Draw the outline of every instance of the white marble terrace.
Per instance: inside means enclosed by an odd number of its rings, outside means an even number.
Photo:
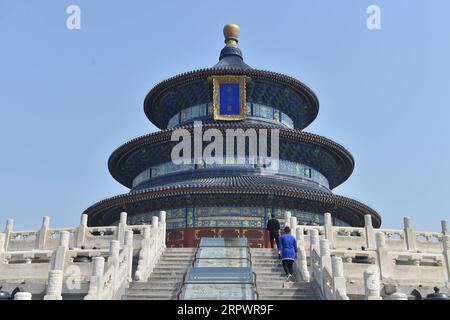
[[[50,300],[73,299],[100,299],[105,300],[120,299],[132,281],[146,282],[165,249],[166,228],[165,212],[161,210],[159,217],[154,216],[151,225],[127,225],[127,214],[122,212],[118,226],[87,227],[87,215],[82,215],[80,226],[72,228],[50,228],[50,217],[44,217],[41,229],[34,231],[13,231],[13,219],[7,219],[5,231],[0,234],[0,286],[10,293],[16,286],[27,292],[16,296],[17,299],[46,299]],[[443,292],[450,292],[450,239],[447,221],[442,221],[442,232],[430,232],[414,231],[410,218],[404,218],[404,228],[399,230],[373,228],[370,215],[365,217],[365,227],[361,228],[331,226],[331,214],[325,214],[325,226],[302,226],[297,224],[297,219],[286,211],[285,220],[296,237],[299,249],[298,259],[296,265],[298,276],[312,282],[320,298],[341,300],[356,299],[380,300],[385,299],[406,300],[414,289],[424,297],[436,286]]]

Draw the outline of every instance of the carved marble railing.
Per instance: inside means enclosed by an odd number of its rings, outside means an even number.
[[[82,296],[87,294],[86,299],[118,299],[132,280],[132,274],[133,256],[139,256],[137,278],[145,280],[153,269],[165,247],[166,226],[165,219],[165,212],[161,211],[159,217],[153,217],[152,226],[144,225],[126,225],[127,217],[126,213],[121,213],[119,226],[97,227],[86,227],[87,217],[83,214],[80,226],[76,228],[66,228],[52,229],[48,228],[49,219],[45,216],[43,226],[39,231],[12,232],[12,221],[8,220],[6,232],[0,234],[0,283],[19,282],[46,283],[44,300],[61,300],[64,293],[73,293],[73,288],[77,287],[77,293]]]
[[[108,300],[119,299],[131,281],[132,255],[133,250],[132,246],[133,232],[127,229],[126,233],[125,244],[121,249],[119,240],[112,240],[110,248],[110,257],[109,255],[106,265],[104,257],[97,257],[93,258],[92,274],[90,278],[90,284],[88,294],[83,298],[86,300]]]
[[[317,230],[313,230],[311,233],[310,246],[310,259],[311,271],[310,276],[320,290],[320,293],[323,298],[327,300],[349,300],[346,291],[345,280],[343,270],[343,263],[341,258],[337,257],[331,257],[329,243],[326,239],[319,240],[319,236]]]
[[[302,227],[305,236],[306,246],[308,248],[309,235],[312,230],[318,230],[320,239],[328,239],[331,249],[360,250],[363,248],[366,250],[372,250],[376,249],[375,235],[380,232],[384,234],[386,238],[386,244],[389,249],[395,251],[416,251],[432,253],[442,253],[444,248],[443,243],[443,236],[449,234],[448,227],[448,222],[445,220],[441,221],[442,232],[425,232],[412,230],[411,218],[404,218],[404,228],[399,230],[389,229],[377,229],[372,226],[372,220],[370,215],[365,215],[365,226],[360,228],[356,227],[350,227],[332,226],[332,221],[330,213],[326,213],[324,217],[324,226],[309,226],[295,225],[295,227]],[[293,228],[291,214],[288,212],[285,213],[285,221],[290,221],[286,224]]]
[[[121,213],[120,220],[118,226],[90,227],[87,226],[87,215],[82,215],[80,225],[73,228],[50,228],[50,220],[48,216],[44,217],[41,228],[36,231],[13,231],[14,220],[8,219],[6,225],[5,232],[0,233],[0,250],[9,251],[26,251],[40,249],[54,250],[58,246],[62,232],[69,232],[69,248],[108,248],[109,244],[111,240],[118,240],[123,243],[125,231],[130,229],[134,230],[136,234],[135,241],[139,244],[143,234],[142,230],[143,226],[133,226],[127,225],[127,213]]]
[[[141,249],[138,262],[137,269],[135,273],[135,281],[146,281],[159,259],[165,247],[166,228],[165,223],[165,212],[161,212],[159,218],[155,216],[152,217],[152,222],[151,229],[149,226],[145,226],[143,234],[143,238],[141,241]]]
[[[346,290],[342,259],[338,257],[331,257],[329,243],[326,239],[319,240],[319,230],[316,228],[308,228],[310,240],[308,242],[309,247],[306,247],[304,228],[297,226],[296,218],[287,216],[285,221],[289,221],[289,225],[293,228],[292,232],[295,236],[297,241],[298,251],[296,263],[297,272],[304,281],[308,282],[312,281],[320,291],[319,296],[324,299],[329,300],[349,300]],[[310,258],[310,268],[308,268],[307,256]]]
[[[346,298],[348,294],[363,296],[367,299],[404,299],[405,295],[387,288],[393,286],[397,288],[432,288],[436,286],[443,288],[450,288],[450,237],[448,231],[447,221],[441,221],[442,232],[430,232],[412,231],[410,218],[404,218],[404,230],[376,229],[372,227],[370,216],[365,216],[365,228],[341,227],[335,227],[331,225],[331,214],[325,214],[325,226],[298,226],[296,220],[288,211],[284,217],[297,239],[299,251],[297,262],[297,269],[302,278],[307,281],[314,281],[319,288],[324,299],[335,299]],[[332,289],[335,282],[339,285]],[[368,287],[367,278],[371,283]]]

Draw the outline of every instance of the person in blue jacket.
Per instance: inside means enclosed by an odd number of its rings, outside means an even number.
[[[284,229],[284,234],[280,237],[278,246],[279,252],[281,257],[284,270],[287,276],[287,281],[292,280],[293,268],[293,264],[297,257],[297,245],[296,240],[290,233],[291,230],[287,225]]]

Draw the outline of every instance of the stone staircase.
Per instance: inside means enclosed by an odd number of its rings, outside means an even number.
[[[281,262],[278,258],[278,254],[276,249],[269,249],[251,248],[252,264],[252,268],[257,276],[257,289],[261,300],[317,300],[314,292],[309,283],[305,282],[300,279],[294,279],[294,282],[287,282],[286,277]]]
[[[176,300],[178,292],[182,282],[183,277],[188,267],[192,265],[193,260],[196,248],[167,248],[161,258],[154,270],[146,282],[133,282],[126,291],[123,300]],[[316,296],[308,283],[298,279],[288,283],[276,250],[270,249],[251,248],[252,265],[252,269],[257,274],[257,286],[259,295],[261,300],[315,300]]]
[[[146,282],[132,282],[122,298],[124,300],[176,300],[178,291],[181,285],[183,277],[188,267],[192,264],[196,248],[166,248],[161,258],[155,268]]]

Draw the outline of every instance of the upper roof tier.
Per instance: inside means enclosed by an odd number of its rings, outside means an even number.
[[[319,109],[319,102],[314,92],[301,82],[291,77],[281,74],[252,68],[244,62],[241,50],[237,47],[240,28],[234,24],[229,24],[224,27],[225,46],[221,51],[218,63],[211,68],[197,70],[181,74],[163,81],[156,85],[147,95],[144,102],[144,111],[149,120],[161,129],[169,128],[198,120],[205,122],[212,122],[213,83],[210,79],[211,76],[244,76],[249,77],[246,84],[246,100],[248,110],[244,122],[267,122],[301,130],[308,126],[317,116]]]

